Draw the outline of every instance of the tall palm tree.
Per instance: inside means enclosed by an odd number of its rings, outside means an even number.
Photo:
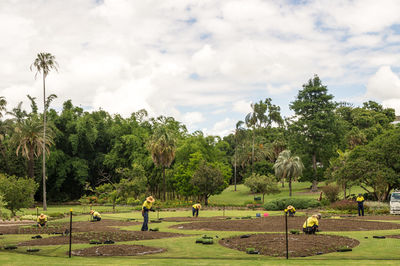
[[[171,165],[175,157],[176,146],[176,142],[175,138],[171,132],[164,126],[160,126],[156,128],[156,129],[153,135],[148,143],[148,150],[150,151],[153,161],[156,166],[162,166],[163,186],[163,199],[166,200],[166,185],[165,168]]]
[[[3,155],[4,159],[5,160],[6,160],[5,151],[3,146],[3,142],[5,137],[5,128],[3,123],[4,122],[0,120],[0,148],[1,154]],[[6,108],[7,102],[5,98],[6,97],[0,96],[0,119],[4,116],[3,115],[3,112],[6,112]]]
[[[36,69],[35,78],[36,79],[38,73],[42,73],[43,85],[43,102],[44,106],[43,117],[43,139],[46,139],[46,114],[47,110],[46,99],[45,80],[50,71],[54,69],[54,70],[58,71],[58,64],[55,59],[55,56],[49,53],[38,53],[37,57],[30,67],[31,70]],[[46,193],[46,155],[45,148],[46,150],[45,142],[43,142],[42,152],[43,156],[42,173],[43,171],[43,210],[47,210]]]
[[[291,187],[292,180],[296,180],[297,177],[301,176],[304,166],[299,156],[292,156],[290,150],[285,150],[280,153],[276,162],[273,167],[275,171],[275,174],[278,178],[287,180],[289,185],[289,196],[292,196],[292,185]]]
[[[46,138],[43,137],[43,125],[39,119],[35,117],[30,117],[17,123],[14,129],[14,133],[12,136],[12,142],[17,145],[16,154],[18,155],[20,154],[27,159],[28,165],[28,175],[30,178],[34,178],[34,160],[41,155],[43,151],[42,148],[45,147],[45,152],[49,153],[49,146],[53,144],[53,141],[50,134],[46,135]]]
[[[236,191],[237,172],[237,154],[238,138],[238,134],[244,129],[240,126],[242,126],[244,122],[243,121],[239,121],[236,123],[235,134],[235,144],[234,161],[234,191]]]
[[[251,105],[252,111],[246,115],[245,120],[246,125],[248,128],[252,128],[252,164],[251,169],[253,174],[254,155],[254,151],[255,133],[255,128],[257,124],[258,119],[257,117],[256,108],[255,104],[252,103]]]

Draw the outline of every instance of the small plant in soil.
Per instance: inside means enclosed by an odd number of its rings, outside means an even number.
[[[102,242],[100,242],[100,241],[96,239],[92,239],[92,241],[91,239],[89,243],[92,244],[102,244]]]
[[[251,248],[246,248],[246,253],[249,254],[259,254],[259,251],[255,250],[255,248],[253,248],[249,247]]]
[[[289,233],[294,234],[300,234],[300,231],[298,230],[293,229],[289,231],[291,232]]]
[[[41,250],[37,248],[36,248],[29,248],[25,251],[30,252],[37,252]]]
[[[8,244],[10,245],[6,245],[5,244],[4,249],[9,250],[17,249],[17,246],[16,245]]]
[[[204,239],[203,238],[199,238],[198,240],[197,238],[195,243],[199,243],[202,244]]]
[[[208,245],[213,244],[213,239],[203,239],[202,245],[203,244]]]
[[[149,229],[149,231],[159,231],[159,228],[157,227],[155,228]]]

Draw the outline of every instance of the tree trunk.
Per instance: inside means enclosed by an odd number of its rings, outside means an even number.
[[[344,194],[344,199],[346,199],[346,192],[347,186],[346,188],[346,183],[343,184]]]
[[[254,146],[255,138],[255,134],[254,130],[255,130],[253,127],[252,145],[252,159],[251,172],[253,175],[254,161]]]
[[[163,198],[165,202],[166,199],[166,181],[165,172],[165,168],[166,167],[162,166],[163,180]]]
[[[314,192],[316,192],[318,190],[317,185],[318,185],[317,176],[316,159],[316,154],[314,153],[312,157],[313,170],[314,178],[312,182],[312,187],[311,191]]]
[[[47,211],[46,191],[46,154],[45,150],[46,140],[46,108],[46,102],[45,83],[45,75],[43,72],[43,98],[44,108],[43,115],[44,121],[43,119],[44,124],[43,133],[43,160],[42,164],[43,182],[43,210],[46,211]]]
[[[291,198],[292,194],[292,182],[291,178],[288,179],[289,191],[289,195]]]
[[[236,165],[237,163],[236,159],[237,160],[236,150],[236,146],[235,144],[235,148],[234,161],[234,191],[238,190],[236,189],[237,173],[237,169]]]
[[[265,192],[264,194],[263,192],[263,197],[262,202],[264,203]]]
[[[29,151],[28,160],[28,176],[33,179],[34,179],[34,152],[32,147]]]
[[[204,195],[204,199],[205,201],[204,202],[205,206],[208,206],[208,199],[207,195]]]

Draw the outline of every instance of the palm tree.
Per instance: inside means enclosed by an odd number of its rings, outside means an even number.
[[[243,121],[239,121],[236,123],[235,134],[235,145],[234,162],[234,191],[236,191],[237,172],[237,153],[238,139],[238,135],[240,131],[244,129],[240,126],[242,126],[244,122]]]
[[[3,156],[6,163],[6,158],[5,151],[3,146],[3,142],[5,138],[5,128],[3,123],[4,122],[0,120],[0,151]],[[0,96],[0,118],[4,117],[3,116],[3,112],[6,112],[6,108],[7,102],[5,98],[6,97]],[[6,167],[7,169],[7,164]]]
[[[58,64],[55,60],[55,56],[49,53],[38,53],[37,57],[30,67],[31,70],[36,69],[35,78],[36,79],[38,73],[42,73],[43,83],[43,102],[44,106],[43,117],[43,139],[46,139],[46,115],[47,109],[46,100],[45,81],[47,76],[52,69],[58,71]],[[46,193],[46,161],[45,142],[43,142],[42,152],[43,156],[42,173],[43,171],[43,210],[47,210]]]
[[[292,180],[294,180],[301,175],[304,168],[304,166],[302,162],[301,161],[300,157],[296,156],[292,156],[290,150],[285,150],[280,153],[276,162],[273,167],[275,171],[275,174],[278,178],[287,180],[289,185],[289,196],[292,196],[292,185],[291,187]]]
[[[148,150],[150,151],[153,161],[156,166],[162,166],[163,184],[163,199],[166,200],[166,185],[165,168],[170,166],[173,161],[175,157],[176,145],[176,141],[172,133],[164,126],[160,126],[156,128],[156,129],[153,135],[148,143]]]
[[[27,159],[28,163],[28,175],[30,178],[34,178],[34,162],[35,158],[40,156],[43,151],[42,148],[45,147],[45,152],[49,153],[49,146],[54,143],[50,134],[46,135],[46,138],[43,138],[43,125],[39,119],[35,117],[30,117],[17,123],[14,129],[14,133],[12,137],[12,142],[16,144],[17,146],[16,152],[17,156],[20,154]]]

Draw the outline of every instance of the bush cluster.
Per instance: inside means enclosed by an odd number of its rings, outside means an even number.
[[[340,211],[344,213],[357,213],[358,209],[358,205],[357,202],[349,200],[343,200],[332,203],[329,207],[331,208],[331,209]],[[364,205],[364,210],[367,214],[368,213],[370,212],[370,208],[365,204]]]
[[[293,206],[297,209],[303,209],[319,207],[320,206],[320,202],[314,199],[310,199],[292,198],[282,198],[284,199],[279,199],[268,202],[264,204],[264,208],[271,211],[284,210],[288,205],[292,205]]]
[[[322,186],[322,190],[325,196],[328,200],[331,204],[332,203],[338,200],[339,197],[340,187],[336,185],[328,185],[323,187]]]

